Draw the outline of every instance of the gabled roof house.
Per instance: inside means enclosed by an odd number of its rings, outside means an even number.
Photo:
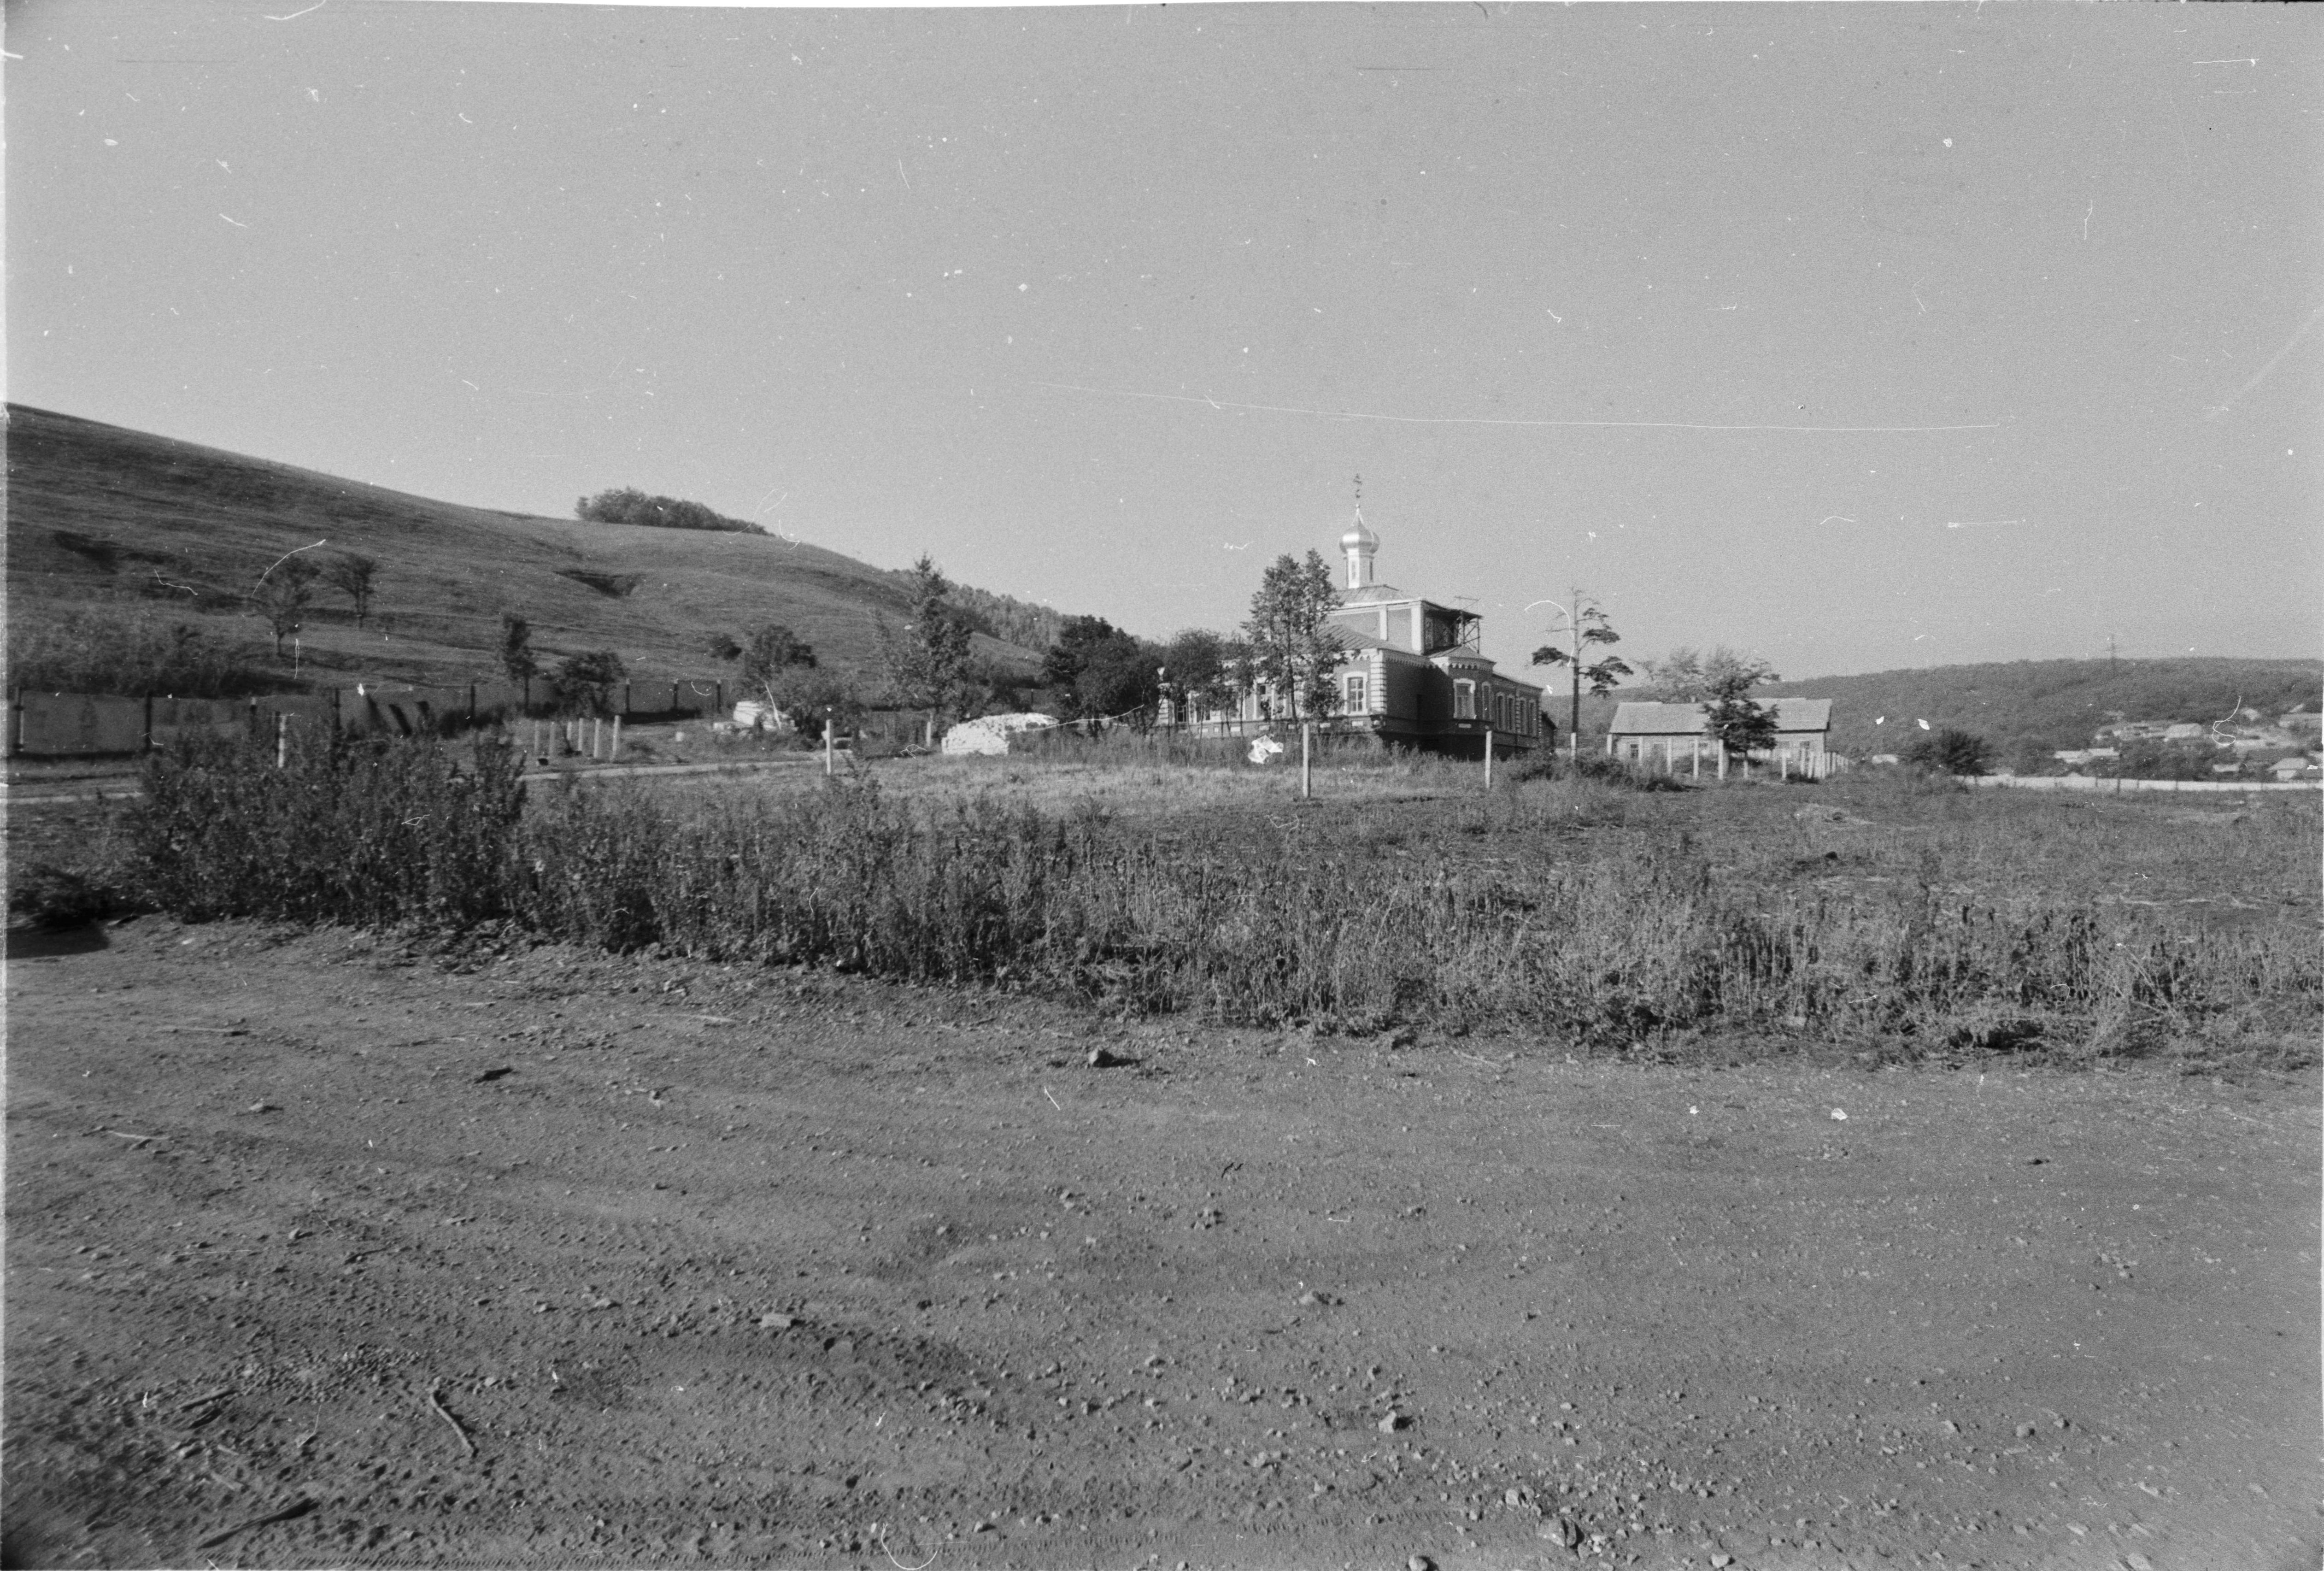
[[[1608,733],[1607,753],[1641,766],[1699,775],[1707,763],[1716,772],[1724,773],[1725,756],[1708,734],[1708,707],[1698,703],[1625,702],[1618,705]],[[1776,715],[1777,736],[1775,745],[1752,756],[1774,765],[1780,772],[1822,778],[1839,765],[1828,747],[1832,701],[1820,698],[1787,698],[1766,700]]]

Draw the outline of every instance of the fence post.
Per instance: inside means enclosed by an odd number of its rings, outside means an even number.
[[[150,692],[143,696],[143,735],[141,751],[150,751],[152,746],[152,696]]]
[[[622,717],[617,715],[613,720],[612,734],[612,742],[607,762],[617,762],[621,744]]]
[[[1311,723],[1303,720],[1301,730],[1301,795],[1303,799],[1312,798],[1311,757]]]
[[[1491,788],[1494,756],[1494,731],[1489,725],[1484,733],[1484,785],[1489,791]]]

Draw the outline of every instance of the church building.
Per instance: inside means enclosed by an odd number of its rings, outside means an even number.
[[[1347,576],[1332,624],[1347,654],[1336,676],[1340,708],[1329,730],[1369,733],[1388,742],[1480,758],[1489,731],[1497,752],[1526,750],[1551,743],[1554,728],[1543,716],[1543,688],[1499,673],[1480,649],[1481,618],[1473,613],[1431,601],[1378,581],[1374,564],[1380,540],[1364,522],[1359,508],[1351,527],[1340,540]]]
[[[1333,674],[1334,712],[1319,719],[1319,730],[1331,735],[1368,735],[1394,744],[1481,759],[1489,733],[1498,755],[1551,744],[1555,728],[1543,715],[1543,688],[1501,674],[1480,650],[1480,616],[1380,583],[1374,568],[1379,541],[1359,511],[1339,543],[1346,561],[1346,578],[1329,624],[1344,653]],[[1277,710],[1265,692],[1245,693],[1236,714],[1204,717],[1204,727],[1242,732]]]

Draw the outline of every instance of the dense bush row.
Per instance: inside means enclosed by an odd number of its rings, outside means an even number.
[[[803,793],[733,795],[678,814],[639,790],[564,789],[528,806],[512,756],[488,741],[460,755],[429,745],[314,743],[278,771],[266,753],[229,744],[189,744],[153,760],[134,830],[143,895],[179,914],[450,928],[498,919],[549,938],[624,950],[652,945],[715,961],[816,965],[918,982],[1006,984],[1084,996],[1109,1008],[1365,1030],[1406,1021],[1449,1030],[1508,1028],[1593,1047],[1637,1048],[1739,1030],[1939,1050],[2047,1044],[2073,1051],[2116,1051],[2166,1040],[2299,1027],[2322,992],[2315,944],[2303,934],[2173,929],[2156,917],[2104,915],[2091,904],[2004,904],[1946,893],[1931,876],[1878,900],[1735,888],[1684,836],[1521,866],[1320,852],[1294,834],[1208,846],[1084,810],[1049,813],[979,795],[899,802],[866,780]]]

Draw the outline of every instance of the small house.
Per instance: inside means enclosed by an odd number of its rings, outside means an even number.
[[[1608,734],[1607,753],[1642,769],[1701,775],[1706,766],[1723,774],[1725,756],[1708,732],[1709,713],[1706,705],[1627,701],[1618,706]],[[1752,761],[1774,767],[1779,773],[1821,780],[1840,767],[1828,747],[1832,700],[1785,697],[1765,701],[1775,714],[1777,735],[1774,746],[1752,754]]]

